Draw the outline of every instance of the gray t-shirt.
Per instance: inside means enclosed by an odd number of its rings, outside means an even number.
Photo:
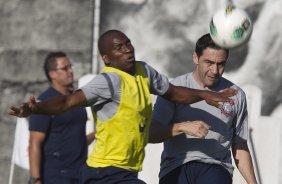
[[[120,78],[117,73],[111,72],[107,72],[105,77],[105,74],[99,74],[87,84],[81,88],[85,95],[87,100],[88,106],[92,106],[96,113],[98,117],[101,121],[105,121],[111,118],[116,112],[118,108],[120,103],[121,89],[120,90],[121,84]],[[150,82],[150,90],[151,94],[159,95],[163,95],[167,91],[169,87],[169,83],[168,79],[164,76],[160,74],[150,66],[144,62],[136,61],[144,65]]]
[[[235,103],[232,105],[225,103],[224,107],[224,111],[209,105],[204,100],[190,105],[176,104],[166,100],[162,97],[158,97],[154,108],[153,118],[163,124],[166,125],[178,122],[185,121],[201,120],[208,124],[210,127],[209,131],[205,139],[200,139],[189,135],[183,134],[174,137],[165,141],[161,161],[160,178],[179,166],[190,161],[197,161],[207,163],[223,165],[232,175],[233,169],[230,149],[233,142],[234,143],[246,142],[248,136],[247,113],[247,107],[245,93],[236,85],[224,78],[221,78],[218,86],[211,90],[219,92],[229,87],[238,89],[237,95],[233,97]],[[192,72],[178,77],[173,80],[172,84],[191,88],[204,90],[194,79]]]

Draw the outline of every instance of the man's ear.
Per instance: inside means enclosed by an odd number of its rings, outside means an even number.
[[[102,58],[104,62],[105,65],[109,65],[111,62],[111,61],[107,55],[103,55]]]
[[[55,81],[56,76],[55,78],[56,72],[54,70],[50,70],[52,71],[49,71],[49,76],[53,82],[54,79]]]
[[[200,64],[199,63],[199,58],[197,54],[195,53],[197,52],[193,52],[193,60],[196,65]]]

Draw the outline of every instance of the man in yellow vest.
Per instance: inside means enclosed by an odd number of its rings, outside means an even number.
[[[169,83],[168,79],[144,62],[135,60],[134,48],[131,43],[130,39],[123,33],[117,30],[109,30],[100,36],[98,43],[99,50],[106,67],[94,79],[77,91],[70,95],[56,97],[49,100],[39,102],[35,102],[34,97],[30,97],[29,102],[23,104],[19,107],[11,107],[10,115],[21,117],[26,117],[32,114],[56,114],[64,112],[77,107],[92,106],[95,113],[96,129],[96,142],[94,148],[82,169],[80,178],[82,184],[110,184],[112,183],[141,184],[145,183],[137,178],[137,174],[142,168],[142,164],[144,157],[144,148],[148,141],[148,136],[152,113],[151,94],[159,95],[174,102],[189,104],[204,100],[211,105],[221,108],[221,102],[233,102],[228,97],[235,95],[236,91],[229,89],[221,93],[217,93],[203,90],[198,90],[175,86]]]

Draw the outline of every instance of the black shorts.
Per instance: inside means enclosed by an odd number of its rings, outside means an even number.
[[[90,167],[85,164],[84,164],[81,169],[80,174],[80,184],[117,184],[115,183],[124,184],[146,184],[145,182],[139,179],[138,180],[137,173],[136,173],[129,170],[111,166],[102,168],[96,168]]]
[[[230,173],[223,166],[216,164],[210,164],[193,161],[185,164],[175,169],[160,179],[159,184],[232,184],[232,177]]]

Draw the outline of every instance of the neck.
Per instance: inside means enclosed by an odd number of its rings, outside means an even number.
[[[192,75],[195,81],[203,88],[207,90],[212,90],[217,88],[218,84],[219,83],[212,85],[214,86],[208,86],[203,83],[199,74],[197,71],[197,69],[193,71]]]
[[[193,71],[192,75],[195,80],[201,87],[206,88],[207,88],[201,81],[199,74],[198,75],[197,69]]]
[[[55,89],[57,91],[64,95],[67,95],[72,93],[73,91],[73,85],[66,86],[58,85],[54,83],[51,83],[51,87]]]
[[[108,66],[105,67],[110,67],[115,69],[118,70],[119,70],[133,76],[135,76],[135,70],[130,71],[128,70],[124,70],[118,67],[108,65]]]

